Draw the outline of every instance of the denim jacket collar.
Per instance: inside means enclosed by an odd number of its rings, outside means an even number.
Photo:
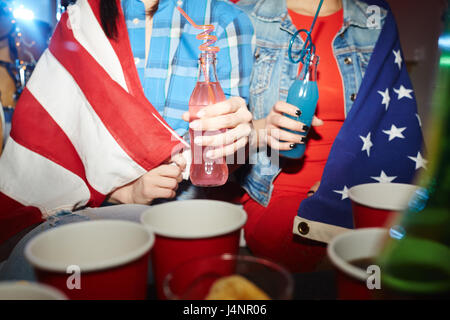
[[[281,21],[285,29],[290,32],[292,28],[288,27],[286,22],[286,18],[288,14],[287,11],[286,1],[261,0],[256,4],[252,13],[253,16],[262,21],[271,22]],[[367,24],[371,12],[367,10],[369,6],[367,3],[357,0],[342,0],[343,5],[344,23],[344,29],[350,25],[351,25],[363,28],[369,28]]]
[[[252,13],[251,14],[258,19],[267,22],[272,22],[279,21],[283,20],[287,13],[286,0],[279,1],[281,2],[269,0],[262,0],[257,2]]]

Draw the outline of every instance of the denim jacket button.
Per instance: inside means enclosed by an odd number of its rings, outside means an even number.
[[[255,60],[259,58],[260,54],[260,48],[258,47],[255,52],[254,56]]]
[[[305,222],[300,222],[298,225],[298,229],[299,233],[303,235],[307,235],[308,234],[310,229],[308,224]]]
[[[344,59],[344,63],[348,65],[352,64],[353,61],[352,61],[351,57],[347,57]]]
[[[356,99],[356,93],[352,93],[350,97],[351,101],[355,101]]]

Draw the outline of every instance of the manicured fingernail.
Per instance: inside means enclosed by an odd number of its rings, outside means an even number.
[[[202,144],[202,137],[200,136],[196,137],[195,136],[194,142],[195,144],[200,145]]]
[[[304,125],[302,129],[305,133],[306,132],[309,130],[309,127],[306,125]]]
[[[192,129],[198,129],[200,126],[200,121],[196,120],[191,122],[190,121],[189,127]]]
[[[292,150],[295,146],[295,144],[290,144],[289,146]]]
[[[299,143],[305,143],[306,139],[306,137],[301,137],[301,142]]]
[[[201,118],[202,117],[206,114],[205,113],[203,110],[200,110],[197,114],[196,113],[197,117]]]
[[[296,110],[296,112],[295,112],[297,116],[300,116],[301,115],[301,111],[300,110]]]

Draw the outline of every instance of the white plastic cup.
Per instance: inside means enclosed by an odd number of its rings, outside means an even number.
[[[367,285],[367,280],[370,275],[368,271],[352,264],[353,261],[366,258],[373,259],[377,257],[382,248],[383,242],[388,236],[388,229],[380,228],[363,228],[346,232],[339,235],[332,239],[327,248],[327,255],[334,266],[337,272],[338,299],[370,299],[372,295]]]
[[[389,227],[392,222],[396,219],[398,213],[406,209],[410,200],[419,187],[415,185],[398,183],[369,183],[365,184],[357,185],[349,189],[348,195],[351,200],[354,220],[354,228],[383,227]]]
[[[65,294],[55,288],[42,284],[34,283],[23,281],[9,281],[5,282],[0,282],[0,300],[68,300]]]
[[[98,220],[68,224],[42,233],[30,240],[27,244],[25,250],[25,256],[33,266],[39,281],[58,288],[64,292],[71,299],[145,299],[147,294],[147,281],[149,254],[154,242],[154,234],[150,229],[138,223],[118,220]],[[79,272],[79,282],[70,276],[77,277],[76,272]]]

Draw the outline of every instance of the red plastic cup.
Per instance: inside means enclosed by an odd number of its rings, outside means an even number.
[[[348,195],[351,200],[352,204],[354,223],[355,228],[384,227],[389,227],[389,223],[397,217],[397,213],[406,209],[409,201],[419,187],[411,184],[389,183],[369,183],[355,186],[349,189]]]
[[[152,228],[155,233],[155,244],[151,254],[153,271],[158,299],[166,299],[163,290],[163,282],[165,277],[179,265],[191,259],[206,256],[219,255],[227,253],[237,254],[239,249],[240,231],[247,218],[245,211],[240,206],[225,202],[209,200],[189,200],[170,202],[153,206],[141,215],[142,223]],[[188,270],[185,276],[189,276]]]
[[[24,281],[7,281],[5,282],[0,282],[0,300],[67,300],[67,297],[60,291],[55,288],[46,285]]]
[[[145,299],[147,295],[147,281],[149,254],[155,238],[151,230],[140,224],[126,221],[111,220],[92,221],[69,224],[42,233],[29,241],[25,249],[25,256],[33,266],[39,282],[55,287],[62,291],[71,299],[100,299],[104,300]]]
[[[376,259],[382,248],[383,241],[388,235],[388,230],[383,228],[363,228],[365,229],[354,230],[341,234],[332,239],[327,248],[327,255],[337,271],[336,277],[338,292],[338,299],[343,300],[367,300],[372,298],[375,289],[370,290],[367,285],[367,280],[371,273],[351,263],[357,260],[364,259]]]

